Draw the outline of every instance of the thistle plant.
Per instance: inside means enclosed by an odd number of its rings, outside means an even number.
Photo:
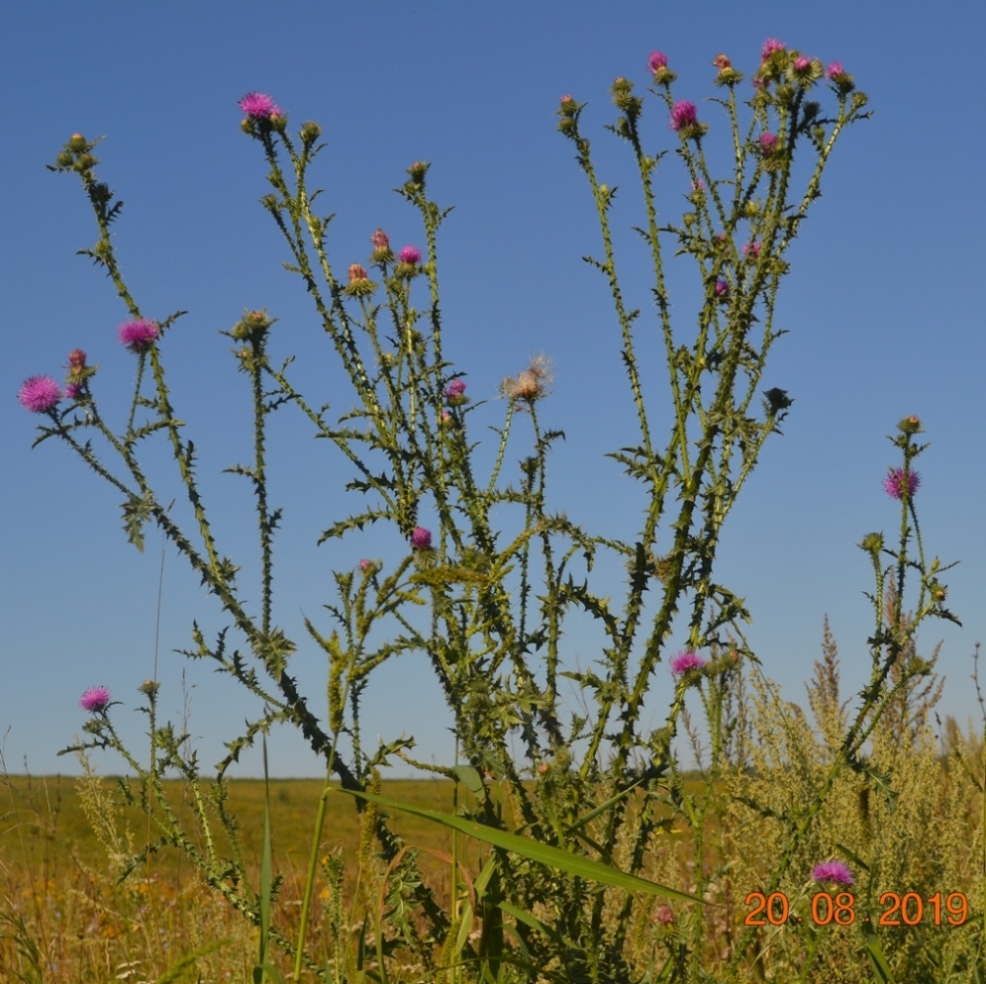
[[[649,101],[621,76],[610,89],[617,116],[607,129],[628,147],[643,199],[640,235],[651,265],[654,328],[662,339],[671,425],[663,435],[643,395],[660,380],[637,356],[636,330],[643,317],[621,288],[612,224],[616,189],[599,178],[585,124],[586,104],[565,95],[557,123],[588,182],[602,232],[600,252],[586,260],[601,273],[612,298],[637,433],[611,455],[646,493],[642,526],[626,539],[598,536],[549,506],[547,482],[549,451],[562,434],[549,419],[550,360],[538,356],[501,386],[504,411],[492,468],[482,475],[471,426],[489,411],[469,396],[468,371],[445,358],[439,286],[439,230],[449,212],[430,197],[427,162],[413,162],[398,192],[420,218],[420,243],[395,250],[382,228],[370,235],[370,256],[332,260],[326,241],[331,217],[317,210],[308,175],[323,148],[320,126],[307,121],[293,134],[286,113],[261,92],[242,98],[242,128],[263,156],[270,190],[262,200],[288,251],[287,269],[301,279],[325,336],[351,382],[354,408],[334,421],[319,396],[301,391],[268,312],[249,309],[228,331],[235,363],[248,382],[253,459],[228,469],[247,479],[254,493],[260,562],[259,604],[248,603],[233,560],[222,553],[198,479],[194,445],[172,403],[165,363],[168,338],[182,314],[147,318],[127,287],[110,234],[122,205],[96,173],[95,143],[76,133],[52,169],[78,174],[95,214],[100,238],[86,254],[106,270],[128,314],[118,336],[135,358],[136,379],[125,423],[112,426],[100,412],[96,372],[80,349],[71,354],[65,394],[51,377],[31,377],[19,393],[23,406],[44,417],[36,443],[58,437],[123,497],[124,529],[140,550],[146,524],[156,525],[217,601],[228,623],[212,640],[195,624],[187,657],[208,661],[255,697],[260,709],[206,784],[172,726],[157,724],[157,685],[143,686],[152,752],[147,766],[125,748],[113,724],[109,698],[90,701],[87,738],[77,749],[114,748],[125,756],[158,834],[130,864],[169,844],[188,854],[211,885],[293,959],[295,981],[307,971],[336,981],[361,979],[369,960],[384,981],[408,951],[438,980],[638,980],[646,969],[628,958],[628,942],[649,919],[656,895],[675,901],[684,928],[660,953],[663,980],[701,972],[708,923],[707,818],[728,761],[742,666],[755,659],[743,639],[744,600],[714,573],[723,525],[770,435],[778,432],[794,400],[777,385],[764,389],[769,352],[783,333],[774,315],[789,248],[820,191],[823,174],[842,132],[869,114],[851,75],[770,40],[748,87],[725,54],[714,59],[728,168],[717,177],[705,152],[714,130],[693,102],[677,98],[667,56],[651,53]],[[305,619],[306,640],[295,640],[276,622],[274,546],[282,512],[268,499],[268,428],[276,412],[291,413],[338,455],[363,506],[326,526],[319,542],[329,546],[374,524],[391,524],[408,544],[403,556],[336,571],[328,624]],[[226,804],[227,771],[256,737],[283,723],[297,728],[327,769],[296,940],[266,922],[277,878],[255,893]],[[883,541],[866,539],[877,573],[873,676],[828,779],[793,824],[775,878],[784,878],[842,769],[868,770],[862,751],[876,721],[920,665],[893,676],[920,621],[945,612],[937,562],[925,566],[913,505],[917,427],[902,427],[902,535],[892,576],[882,570]],[[454,721],[456,759],[441,767],[414,761],[409,737],[368,748],[360,727],[361,704],[370,678],[409,651],[426,654]],[[408,807],[379,797],[379,773],[397,758],[455,781],[454,813],[428,816],[453,831],[448,899],[424,884],[411,852],[380,812]],[[353,796],[365,824],[358,881],[379,891],[374,944],[363,933],[344,939],[339,866],[318,863],[326,799],[340,788]],[[674,748],[690,694],[701,702],[712,747],[703,793],[686,789]],[[695,863],[688,885],[650,883],[654,841],[677,825],[691,830]],[[157,439],[165,441],[189,504],[190,526],[173,518],[142,463]],[[669,249],[691,260],[701,276],[696,325],[676,322],[667,285]],[[328,874],[335,950],[329,966],[305,949],[319,867]],[[321,715],[290,673],[292,655],[303,645],[325,653],[328,704]],[[590,668],[575,670],[565,636],[570,617],[596,618],[606,639]],[[660,727],[646,727],[645,704],[675,635],[674,692]],[[656,177],[677,162],[688,206],[677,223],[658,215]],[[601,556],[615,557],[627,570],[621,598],[607,599],[591,582]],[[180,773],[191,792],[191,821],[171,809],[161,783],[168,773]],[[466,872],[459,845],[466,834],[487,845],[480,870]],[[922,589],[913,620],[903,616],[904,577],[919,569]],[[519,429],[529,445],[512,479],[505,463]],[[508,534],[493,520],[498,506],[517,514],[519,532]],[[572,680],[589,710],[573,714],[562,689]],[[899,606],[884,619],[888,577]],[[665,927],[678,918],[666,902],[655,917]],[[733,949],[734,963],[748,959],[745,936]],[[229,856],[218,847],[217,827],[225,828]]]

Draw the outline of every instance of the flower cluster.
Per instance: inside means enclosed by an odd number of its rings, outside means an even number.
[[[111,693],[105,686],[95,686],[86,690],[82,695],[79,701],[79,705],[85,710],[90,713],[99,713],[105,711],[111,700]]]
[[[706,665],[705,661],[696,653],[692,651],[685,651],[673,657],[670,662],[670,667],[673,674],[680,676],[691,670],[700,669]]]
[[[376,263],[382,263],[387,262],[393,259],[393,254],[391,250],[389,238],[382,228],[378,228],[375,233],[371,235],[370,240],[373,247],[372,261]]]
[[[918,472],[913,470],[908,471],[905,478],[905,472],[903,468],[890,468],[888,474],[883,482],[883,487],[888,495],[897,500],[902,500],[906,492],[908,500],[913,497],[920,485],[920,476]]]
[[[466,383],[461,379],[455,379],[444,389],[444,394],[451,406],[459,406],[465,403],[467,399],[464,395],[466,388]]]
[[[62,397],[62,393],[57,382],[49,376],[43,375],[31,376],[23,383],[18,392],[18,401],[28,410],[35,413],[44,413],[52,411]]]
[[[503,396],[511,400],[523,400],[529,405],[548,394],[548,386],[554,377],[550,372],[550,361],[546,356],[540,355],[531,359],[527,368],[522,371],[516,378],[508,377],[502,381],[500,389]]]
[[[670,121],[670,128],[677,133],[684,139],[693,139],[697,140],[708,130],[708,125],[698,121],[697,114],[697,107],[688,100],[680,100],[673,105]]]
[[[666,55],[660,51],[652,51],[648,59],[648,67],[653,76],[653,80],[655,84],[667,86],[676,79],[676,75],[672,70],[668,68],[668,60]]]
[[[821,883],[833,883],[847,887],[851,887],[854,883],[854,878],[846,864],[837,860],[833,860],[816,864],[811,874],[815,881]]]
[[[348,285],[342,289],[346,294],[356,297],[365,297],[373,293],[377,287],[376,283],[370,280],[366,269],[358,263],[352,263],[348,269]]]
[[[130,351],[138,354],[146,352],[158,338],[160,334],[159,326],[153,321],[141,320],[134,320],[121,325],[118,331],[120,342],[127,347]]]

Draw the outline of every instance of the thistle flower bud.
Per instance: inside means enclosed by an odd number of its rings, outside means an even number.
[[[430,165],[427,162],[415,161],[407,170],[412,183],[419,186],[423,186],[425,181],[425,175]]]
[[[251,340],[255,343],[259,342],[276,319],[270,318],[264,310],[255,310],[244,313],[243,318],[231,329],[230,334],[234,339],[241,341]]]
[[[648,59],[648,67],[653,75],[653,80],[654,84],[667,86],[674,81],[677,76],[673,71],[668,68],[668,61],[667,57],[663,52],[657,51],[652,51]]]
[[[826,76],[836,87],[840,94],[843,95],[853,90],[855,87],[853,76],[846,72],[843,67],[841,61],[833,61],[828,66],[826,70]]]
[[[920,419],[916,416],[910,416],[902,419],[897,425],[899,430],[905,434],[913,434],[921,432],[922,428]]]
[[[712,64],[719,69],[718,75],[714,81],[717,86],[733,86],[743,79],[743,74],[734,68],[729,57],[724,54],[720,53],[713,59]]]
[[[349,284],[342,290],[352,296],[362,297],[372,294],[376,289],[377,285],[373,282],[369,280],[366,269],[358,263],[354,263],[349,266],[348,271]]]
[[[82,134],[76,132],[70,138],[66,145],[67,150],[77,154],[87,151],[90,145]]]
[[[707,125],[698,121],[697,116],[697,107],[688,100],[677,101],[673,106],[669,125],[672,130],[679,133],[682,138],[699,140],[708,129]]]
[[[300,136],[303,142],[307,145],[313,144],[321,135],[322,131],[320,126],[313,121],[306,121],[302,126],[300,130]]]

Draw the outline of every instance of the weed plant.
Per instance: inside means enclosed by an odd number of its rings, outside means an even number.
[[[628,148],[642,193],[641,240],[652,267],[653,329],[663,341],[671,426],[662,435],[643,396],[652,369],[638,359],[635,333],[640,316],[621,288],[610,217],[616,190],[599,179],[579,100],[562,98],[558,126],[586,177],[601,229],[600,252],[587,258],[610,290],[637,434],[610,454],[647,493],[641,527],[628,539],[602,538],[550,507],[547,462],[560,432],[547,418],[551,363],[540,356],[502,384],[504,414],[492,471],[482,474],[471,429],[489,411],[466,396],[466,371],[444,357],[438,234],[448,211],[430,197],[427,163],[414,162],[399,192],[420,217],[425,248],[393,250],[385,231],[373,233],[369,264],[334,265],[309,174],[323,146],[316,122],[291,132],[287,115],[264,93],[244,96],[242,128],[265,158],[269,191],[263,200],[352,389],[354,408],[333,422],[321,395],[302,392],[268,313],[250,310],[229,330],[235,366],[249,382],[253,459],[230,469],[248,480],[255,498],[260,567],[259,604],[252,605],[214,531],[215,509],[200,492],[194,444],[172,401],[164,357],[182,312],[149,318],[129,291],[110,233],[123,205],[96,174],[95,142],[74,134],[52,168],[79,176],[99,226],[96,246],[83,252],[106,271],[129,315],[119,339],[133,353],[137,375],[126,419],[114,425],[101,414],[96,367],[75,349],[65,391],[50,376],[31,377],[20,401],[42,417],[37,442],[60,439],[121,496],[126,535],[140,550],[146,524],[155,524],[216,600],[228,623],[212,638],[195,624],[187,657],[206,661],[256,698],[257,713],[207,779],[183,732],[159,719],[157,681],[139,687],[150,728],[147,758],[126,747],[115,726],[112,696],[100,687],[84,694],[86,738],[70,752],[118,751],[132,774],[112,790],[87,775],[82,794],[107,855],[102,873],[88,873],[104,906],[139,891],[140,875],[160,852],[177,852],[198,876],[189,886],[192,921],[166,930],[182,947],[172,965],[150,943],[89,965],[76,979],[100,980],[118,957],[172,979],[385,981],[525,981],[968,980],[980,980],[983,897],[975,859],[982,858],[982,746],[950,727],[945,758],[931,735],[935,660],[917,655],[917,631],[928,618],[950,618],[941,562],[926,557],[915,511],[920,420],[905,417],[892,440],[901,459],[885,486],[900,508],[899,536],[862,539],[875,574],[869,681],[852,705],[842,702],[834,643],[828,636],[808,698],[814,720],[781,699],[744,639],[745,601],[714,574],[722,528],[764,445],[793,405],[784,389],[761,390],[768,356],[782,333],[774,317],[788,250],[821,192],[822,175],[845,129],[869,115],[851,74],[768,39],[749,84],[724,54],[714,60],[731,165],[717,178],[705,157],[709,125],[691,102],[674,98],[675,74],[659,51],[648,60],[659,132],[670,119],[671,151],[645,130],[645,100],[624,77],[614,81],[612,134]],[[403,556],[336,571],[328,622],[307,621],[304,644],[277,625],[274,598],[274,546],[281,515],[268,496],[268,424],[273,413],[291,413],[343,462],[364,505],[324,528],[323,544],[389,523],[408,544]],[[327,770],[296,899],[274,868],[270,800],[264,809],[259,868],[246,856],[227,773],[242,751],[280,724],[298,729]],[[367,682],[408,652],[425,653],[454,719],[455,760],[441,767],[415,762],[408,737],[368,746],[359,721]],[[57,978],[49,916],[8,899],[5,967],[25,980]],[[961,925],[878,927],[884,892],[918,892],[923,902],[964,891],[968,903]],[[450,811],[382,795],[381,770],[399,758],[452,782]],[[669,248],[692,259],[702,284],[695,327],[673,319],[665,272]],[[424,875],[423,849],[395,831],[394,815],[412,815],[448,832],[444,883]],[[146,457],[161,440],[169,450],[192,517],[183,525],[150,482]],[[301,644],[320,648],[327,662],[327,707],[319,714],[290,671]],[[669,660],[676,687],[659,728],[646,727],[645,705],[673,634],[686,636],[686,648]],[[680,222],[658,216],[654,175],[677,160],[691,189]],[[584,614],[598,621],[606,641],[588,669],[573,669],[565,633]],[[328,803],[345,796],[359,813],[359,831],[343,852],[325,852]],[[611,600],[593,586],[594,566],[603,555],[625,565],[623,596]],[[684,737],[699,753],[700,782],[687,783],[675,748]],[[123,836],[120,809],[137,810],[151,834]],[[512,477],[505,466],[518,429],[530,444]],[[587,710],[572,714],[561,683],[573,681]],[[760,925],[750,923],[756,889],[772,900]],[[508,533],[493,517],[514,511],[519,532]]]

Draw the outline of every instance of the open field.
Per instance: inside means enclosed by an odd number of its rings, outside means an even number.
[[[62,776],[36,777],[12,776],[3,783],[0,813],[0,914],[0,979],[37,963],[40,975],[28,981],[157,980],[179,957],[220,940],[230,944],[202,958],[177,980],[247,980],[256,950],[256,930],[202,883],[188,861],[171,848],[159,852],[121,883],[121,856],[138,851],[154,837],[138,808],[114,811],[107,796],[120,780],[108,777],[87,789],[80,780]],[[321,781],[306,779],[274,779],[270,784],[273,868],[284,875],[272,924],[290,938],[296,929]],[[419,871],[440,901],[448,902],[451,835],[445,828],[408,814],[392,815],[388,825],[418,852]],[[254,891],[258,887],[264,812],[264,781],[238,780],[229,783],[229,810],[238,819],[240,844]],[[346,896],[352,898],[361,829],[353,799],[340,793],[329,797],[320,856],[341,852],[346,865]],[[382,783],[382,795],[431,809],[452,812],[453,784],[442,780],[395,780]],[[459,842],[459,851],[469,871],[478,872],[479,845]],[[187,810],[178,781],[165,784],[169,801],[176,811]],[[316,907],[310,939],[318,953],[322,907]],[[315,893],[323,903],[328,897],[323,876]],[[101,790],[102,799],[93,800],[93,790]],[[220,854],[229,850],[229,844],[219,844]]]

